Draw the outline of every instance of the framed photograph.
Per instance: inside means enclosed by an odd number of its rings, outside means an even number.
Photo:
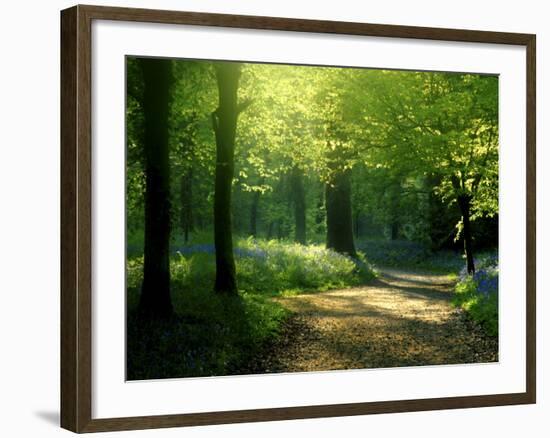
[[[536,402],[535,298],[535,35],[495,32],[75,5],[61,12],[61,426],[76,433],[522,404]]]

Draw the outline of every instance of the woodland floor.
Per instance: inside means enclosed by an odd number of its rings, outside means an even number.
[[[293,312],[283,328],[282,336],[273,344],[266,347],[264,354],[253,363],[250,371],[258,373],[312,371],[467,363],[493,362],[498,360],[498,343],[496,339],[486,336],[482,328],[467,318],[465,314],[452,306],[452,284],[447,276],[419,271],[385,268],[379,270],[380,276],[371,283],[361,287],[274,298]]]

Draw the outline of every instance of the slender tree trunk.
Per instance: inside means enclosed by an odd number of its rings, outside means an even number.
[[[278,219],[276,223],[277,229],[277,238],[278,240],[282,240],[284,236],[283,231],[282,220],[280,219]]]
[[[426,177],[425,185],[428,191],[429,189],[428,204],[428,212],[429,232],[431,245],[431,249],[435,251],[439,250],[441,246],[445,243],[440,234],[441,227],[441,200],[436,194],[434,188],[440,184],[442,179],[439,175],[431,174]]]
[[[315,215],[316,233],[322,233],[323,227],[325,221],[326,215],[324,203],[324,191],[321,186],[321,188],[319,191],[319,195],[317,205],[316,213]]]
[[[216,141],[215,191],[214,198],[214,236],[216,252],[216,276],[214,288],[216,292],[231,294],[237,294],[236,272],[233,251],[231,205],[232,182],[234,174],[234,151],[237,120],[239,111],[237,100],[238,85],[240,74],[240,64],[224,62],[216,64],[216,73],[219,97],[218,109],[212,114],[212,118]]]
[[[205,226],[204,224],[204,220],[202,215],[199,211],[195,211],[194,218],[193,216],[194,224],[194,228],[196,229],[203,230]]]
[[[192,197],[192,184],[193,174],[192,167],[180,177],[181,215],[181,225],[184,236],[185,243],[188,243],[189,239],[189,234],[192,230],[193,226]]]
[[[170,185],[169,174],[169,157],[168,128],[170,88],[172,81],[172,65],[169,60],[153,59],[141,59],[140,64],[142,69],[144,84],[143,108],[144,117],[145,225],[144,262],[143,282],[139,305],[139,310],[142,315],[149,317],[167,317],[173,312],[170,294],[169,250],[170,220],[169,189]]]
[[[325,197],[326,201],[327,221],[327,248],[355,257],[356,253],[353,236],[351,197],[351,193],[350,170],[336,172],[333,178],[331,184],[326,184],[326,193]]]
[[[356,240],[359,239],[360,229],[360,217],[361,213],[360,210],[357,210],[355,214],[354,228],[355,234],[355,238]]]
[[[253,194],[250,212],[250,227],[249,234],[254,237],[257,237],[257,227],[258,211],[260,195],[260,192],[256,191]]]
[[[401,191],[401,185],[400,181],[393,180],[390,186],[388,187],[389,191],[390,215],[390,239],[393,241],[398,239],[399,231],[399,219],[400,203],[399,199]]]
[[[259,204],[261,193],[260,191],[254,191],[252,195],[252,200],[250,212],[250,227],[249,234],[254,237],[257,237],[257,228],[258,216]],[[260,186],[264,184],[266,178],[261,177],[259,181]]]
[[[290,185],[292,192],[292,199],[294,207],[295,225],[295,240],[297,243],[304,244],[306,243],[306,204],[304,184],[302,171],[297,167],[293,167],[291,175]]]
[[[424,184],[426,189],[429,193],[428,198],[428,212],[427,217],[429,225],[429,234],[432,251],[437,251],[444,247],[454,246],[455,244],[453,237],[456,229],[456,223],[460,217],[454,208],[449,209],[447,204],[443,202],[440,196],[436,194],[434,187],[438,186],[442,183],[442,179],[441,175],[436,174],[432,174],[427,176]],[[456,178],[452,182],[456,190],[460,192],[460,183]]]
[[[475,269],[473,253],[472,236],[471,232],[470,211],[471,198],[466,195],[460,195],[457,200],[462,215],[463,229],[464,248],[467,260],[467,269],[468,273],[472,275],[475,273]]]
[[[399,224],[396,219],[391,223],[391,240],[397,240],[398,238]]]

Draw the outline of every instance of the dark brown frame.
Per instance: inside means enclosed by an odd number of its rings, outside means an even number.
[[[536,289],[535,228],[536,206],[535,198],[536,76],[535,70],[536,36],[531,34],[510,33],[295,19],[91,6],[78,5],[61,12],[61,426],[75,432],[90,432],[265,421],[448,409],[536,403]],[[526,72],[527,133],[526,137],[527,181],[526,290],[527,294],[526,343],[526,392],[503,394],[312,406],[119,418],[91,419],[92,395],[91,243],[91,179],[92,175],[91,134],[91,20],[114,20],[306,32],[501,44],[525,46],[527,55]]]

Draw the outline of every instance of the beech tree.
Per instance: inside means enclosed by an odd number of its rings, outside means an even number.
[[[139,307],[141,314],[152,317],[165,317],[173,313],[170,293],[169,245],[170,229],[170,200],[169,143],[168,135],[169,131],[170,93],[172,81],[172,62],[164,59],[143,58],[139,60],[143,78],[144,151],[145,199],[145,220],[143,281]]]
[[[238,291],[233,243],[234,237],[292,240],[303,245],[323,242],[333,250],[354,257],[370,243],[364,239],[371,235],[390,240],[413,240],[436,248],[457,238],[463,246],[468,272],[474,273],[480,223],[498,216],[498,77],[473,74],[418,72],[222,62],[143,60],[128,63],[128,130],[127,201],[131,209],[127,222],[134,241],[144,240],[143,308],[160,307],[152,313],[169,313],[169,255],[170,235],[176,248],[202,244],[213,235],[216,270],[214,290],[234,296]],[[486,241],[493,245],[494,235]]]
[[[456,204],[460,210],[461,220],[456,224],[457,230],[456,238],[463,240],[468,272],[472,275],[475,271],[472,232],[472,221],[481,217],[492,217],[498,213],[498,78],[494,76],[440,73],[383,71],[377,74],[370,72],[355,83],[370,91],[364,94],[365,112],[364,120],[373,132],[374,146],[368,160],[409,176],[421,176],[436,184],[430,189],[449,204]]]
[[[214,289],[218,292],[230,294],[237,294],[237,285],[233,247],[231,207],[231,197],[234,172],[235,139],[238,115],[252,102],[248,100],[238,103],[238,95],[239,80],[241,73],[241,67],[239,63],[222,62],[215,65],[219,99],[218,107],[212,114],[212,123],[216,141],[215,191],[214,198],[214,239],[216,251],[216,276]]]

